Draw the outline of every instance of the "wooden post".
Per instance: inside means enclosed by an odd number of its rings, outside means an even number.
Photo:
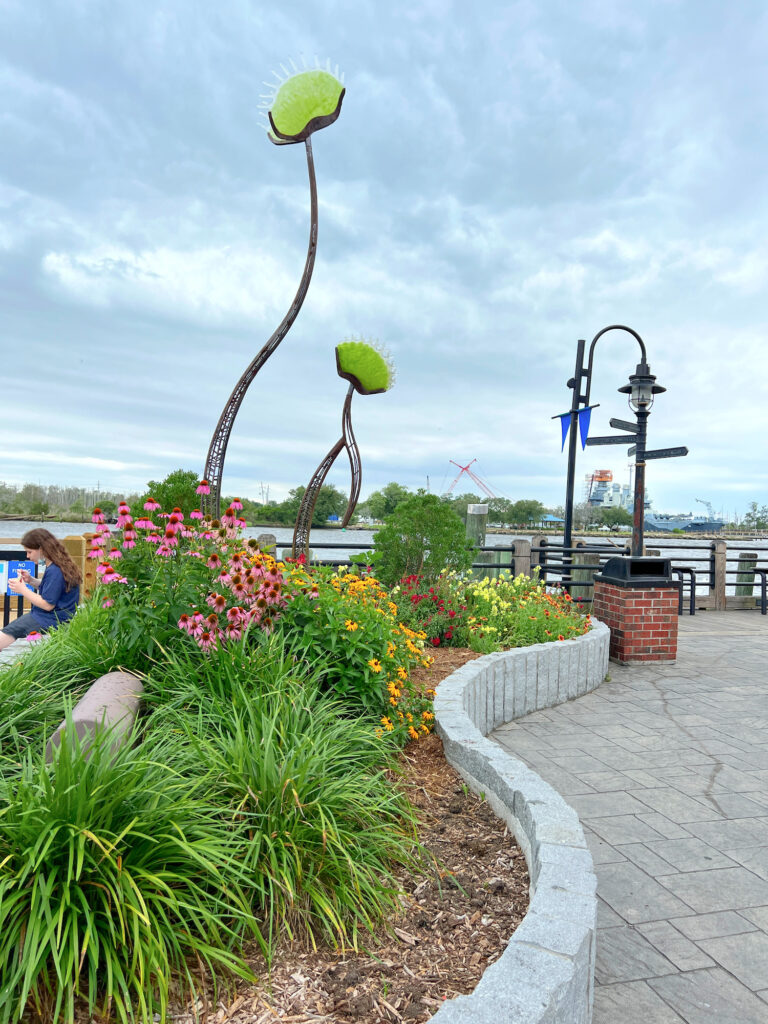
[[[498,576],[498,569],[489,568],[498,560],[493,552],[484,552],[477,549],[486,545],[486,529],[488,513],[488,504],[468,504],[466,518],[466,536],[475,549],[472,562],[488,564],[489,569],[479,568],[473,570],[473,574],[479,578]]]
[[[522,573],[526,576],[530,576],[531,572],[531,541],[527,540],[516,540],[514,543],[514,575],[516,576]]]
[[[739,556],[737,581],[735,589],[735,596],[751,597],[754,592],[755,570],[758,557],[757,552],[740,552]]]
[[[725,540],[716,540],[712,542],[714,570],[714,587],[712,593],[714,610],[726,610],[726,564],[727,544]]]
[[[574,601],[580,599],[584,603],[593,601],[592,586],[595,572],[599,569],[600,559],[599,553],[586,551],[587,545],[583,542],[578,542],[576,546],[579,550],[573,553],[571,575],[573,582],[585,584],[578,586],[572,585],[569,591]],[[589,568],[576,568],[582,565]]]

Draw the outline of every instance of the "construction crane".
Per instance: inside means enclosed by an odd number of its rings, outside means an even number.
[[[695,501],[702,504],[707,508],[710,519],[715,519],[714,509],[711,502],[696,498]]]
[[[479,487],[488,497],[493,498],[498,497],[485,482],[474,473],[470,468],[478,460],[474,459],[464,467],[453,460],[449,460],[450,463],[457,467],[460,471],[449,487],[446,493],[450,494],[457,483],[464,473]]]

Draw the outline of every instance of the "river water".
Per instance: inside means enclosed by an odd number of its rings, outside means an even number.
[[[704,538],[698,539],[675,536],[665,537],[646,537],[646,549],[659,549],[664,557],[671,557],[676,565],[694,568],[700,575],[696,590],[702,594],[708,588],[704,576],[708,566],[711,540]],[[374,531],[369,530],[313,529],[310,544],[316,557],[328,561],[348,559],[350,555],[373,548]],[[8,520],[0,522],[0,548],[11,546],[32,528],[42,526],[59,538],[93,532],[93,523],[41,522]],[[768,568],[768,539],[727,540],[727,558],[734,558],[744,551],[758,552],[759,566]],[[293,530],[289,527],[275,527],[258,526],[245,528],[245,537],[254,538],[265,532],[276,536],[278,551],[292,544]],[[582,538],[590,545],[600,545],[608,548],[615,547],[619,554],[630,541],[629,535],[604,533]],[[517,539],[531,540],[532,534],[515,534],[488,533],[486,542],[489,547],[508,547]],[[562,543],[562,537],[552,535],[547,538],[550,544]],[[728,563],[728,570],[736,570],[736,561]],[[727,592],[734,593],[731,575]],[[334,544],[332,549],[324,549],[323,544]]]

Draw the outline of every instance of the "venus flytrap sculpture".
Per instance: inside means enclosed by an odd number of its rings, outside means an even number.
[[[313,270],[317,244],[318,218],[317,191],[311,141],[313,133],[333,123],[339,116],[345,91],[338,74],[332,74],[329,67],[326,71],[318,68],[299,72],[279,81],[265,104],[269,121],[268,138],[278,147],[304,142],[308,168],[311,204],[309,245],[303,274],[294,300],[281,323],[244,372],[228,400],[220,417],[210,443],[203,476],[211,492],[203,497],[205,510],[218,516],[220,512],[222,471],[227,447],[235,419],[250,384],[288,332],[299,312],[307,293]]]
[[[394,369],[390,361],[373,343],[360,339],[350,339],[335,346],[337,371],[340,376],[350,382],[342,412],[342,435],[325,457],[314,473],[302,497],[294,531],[292,554],[294,558],[302,554],[308,556],[309,537],[314,510],[320,490],[331,467],[342,450],[346,449],[349,458],[352,478],[348,505],[341,523],[342,528],[347,525],[357,504],[361,485],[361,466],[359,452],[351,425],[351,401],[355,391],[363,395],[379,394],[388,390],[394,382]]]

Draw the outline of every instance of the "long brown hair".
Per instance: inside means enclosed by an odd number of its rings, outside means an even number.
[[[39,549],[48,563],[56,564],[60,569],[69,590],[73,585],[78,585],[83,581],[80,571],[60,541],[48,530],[41,528],[34,528],[26,533],[21,540],[22,546],[27,549]]]

